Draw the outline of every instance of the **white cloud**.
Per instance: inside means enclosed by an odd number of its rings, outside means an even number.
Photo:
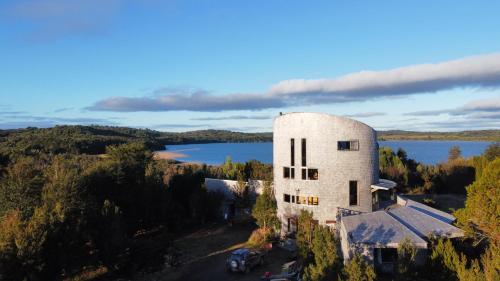
[[[419,111],[406,113],[403,115],[418,116],[434,116],[443,114],[456,115],[454,116],[460,115],[475,116],[479,118],[497,118],[500,114],[500,97],[494,97],[494,98],[475,100],[469,102],[463,106],[457,108],[437,110],[433,110]]]
[[[295,79],[282,81],[272,86],[269,92],[272,95],[299,96],[307,96],[324,101],[337,102],[363,100],[375,97],[429,93],[461,87],[498,87],[500,83],[500,53],[476,56],[434,64],[420,64],[383,71],[362,71],[335,78],[325,79]]]
[[[358,113],[345,115],[344,116],[348,117],[361,118],[372,117],[379,116],[383,116],[387,114],[383,112],[362,112]]]
[[[206,117],[192,118],[189,120],[198,121],[211,121],[230,120],[264,120],[271,119],[271,116],[263,115],[233,115],[233,116],[213,117]]]
[[[464,104],[463,110],[472,111],[500,111],[500,97],[493,97],[495,98],[477,100],[473,101],[470,102],[465,105]]]
[[[98,101],[87,109],[97,111],[120,111],[124,112],[141,111],[178,111],[182,110],[211,112],[218,111],[243,110],[259,110],[271,108],[282,108],[291,106],[365,101],[379,98],[430,93],[458,88],[483,88],[490,89],[500,87],[500,53],[495,53],[434,64],[423,64],[404,67],[383,71],[362,71],[335,78],[306,80],[302,79],[286,80],[273,85],[267,93],[257,94],[236,93],[223,95],[214,95],[204,90],[188,90],[183,92],[176,89],[169,88],[153,91],[149,96],[141,97],[113,97]],[[486,104],[475,105],[468,106],[482,106],[486,108]]]

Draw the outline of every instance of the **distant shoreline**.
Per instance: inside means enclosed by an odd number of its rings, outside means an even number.
[[[173,160],[178,158],[182,158],[189,157],[185,154],[179,153],[178,152],[166,151],[156,151],[154,152],[154,156],[156,159]]]
[[[423,142],[430,141],[444,141],[442,142],[451,141],[477,142],[489,142],[491,143],[500,142],[500,139],[458,139],[448,138],[450,139],[444,138],[378,138],[377,141],[425,141]],[[210,144],[233,143],[272,143],[274,140],[270,140],[266,141],[221,141],[199,142],[187,142],[171,143],[165,144],[165,147],[180,145]],[[166,152],[165,150],[161,150],[157,152]],[[179,153],[177,152],[170,152],[173,153]],[[185,155],[180,153],[178,154]]]

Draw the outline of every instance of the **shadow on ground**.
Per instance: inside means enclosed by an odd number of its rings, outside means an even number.
[[[165,268],[159,271],[136,277],[132,280],[144,281],[177,280],[211,281],[214,280],[259,280],[263,273],[267,271],[275,273],[279,272],[283,263],[288,262],[288,253],[280,249],[272,249],[265,258],[265,265],[254,268],[249,274],[227,272],[225,266],[225,262],[233,250],[244,246],[244,245],[251,233],[256,227],[252,224],[248,225],[232,226],[225,225],[208,227],[189,234],[175,241],[175,246],[182,250],[181,262],[180,266],[172,268]]]

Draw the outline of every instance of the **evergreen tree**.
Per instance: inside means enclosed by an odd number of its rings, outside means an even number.
[[[496,250],[492,244],[481,257],[480,259],[468,259],[466,255],[458,253],[450,240],[445,239],[441,239],[432,242],[432,252],[430,258],[430,270],[427,272],[431,280],[456,281],[466,281],[475,280],[496,281],[500,280],[500,255],[497,248]]]
[[[500,158],[489,163],[484,170],[480,178],[467,188],[467,198],[465,204],[465,208],[459,210],[455,213],[458,219],[459,225],[465,229],[471,234],[478,239],[489,239],[496,247],[500,247]]]
[[[332,280],[335,276],[335,271],[340,268],[340,261],[337,249],[337,242],[333,234],[327,226],[317,226],[314,230],[313,234],[312,247],[313,262],[308,265],[305,269],[304,276],[304,280],[318,281],[321,280]]]
[[[363,257],[356,253],[353,258],[346,263],[342,271],[343,275],[343,279],[341,280],[348,281],[375,281],[376,275],[374,268],[365,261]]]
[[[301,209],[298,219],[298,230],[296,236],[296,241],[300,255],[303,259],[307,259],[311,256],[312,248],[313,234],[316,223],[313,218],[313,213],[309,211]]]
[[[451,162],[458,159],[462,157],[460,147],[458,146],[454,146],[450,148],[448,156],[448,161]]]
[[[32,157],[21,157],[15,162],[8,166],[2,180],[0,182],[0,218],[11,209],[15,209],[19,210],[21,219],[27,219],[32,215],[34,210],[40,203],[41,193],[44,182],[43,172],[42,172],[40,163]]]
[[[252,215],[256,220],[257,225],[262,228],[267,229],[267,228],[278,229],[280,226],[279,220],[277,216],[277,206],[276,201],[272,187],[272,182],[264,182],[263,190],[262,194],[257,197],[255,204],[252,211]]]
[[[242,209],[249,208],[251,204],[250,196],[249,187],[242,174],[239,174],[237,178],[238,179],[234,190],[233,191],[234,201],[235,199],[235,205],[238,209]]]
[[[396,154],[400,160],[404,163],[406,163],[408,161],[408,157],[406,151],[401,148],[398,148],[398,149]]]
[[[500,144],[499,142],[495,142],[495,143],[490,144],[487,148],[484,153],[484,155],[490,162],[498,157],[500,157]]]
[[[416,271],[414,269],[416,258],[417,253],[417,249],[412,245],[409,239],[405,238],[399,245],[397,250],[398,254],[398,257],[396,265],[396,273],[398,277],[398,280],[414,280]]]

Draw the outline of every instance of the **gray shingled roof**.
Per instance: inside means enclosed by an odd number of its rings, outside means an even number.
[[[415,210],[433,217],[437,219],[450,224],[454,222],[456,219],[455,217],[445,212],[436,209],[421,203],[402,197],[406,202],[404,206],[415,209]]]
[[[406,237],[414,246],[421,248],[427,248],[427,242],[421,238],[390,215],[384,211],[377,211],[374,212],[342,217],[341,222],[344,226],[352,243],[370,244],[391,247],[397,247]]]
[[[400,242],[407,237],[416,247],[426,247],[425,239],[432,234],[451,238],[464,236],[464,231],[450,224],[456,219],[451,215],[420,203],[398,196],[397,205],[392,207],[388,210],[383,210],[374,212],[342,217],[341,222],[347,233],[351,243],[355,243],[384,245],[388,247],[397,247]]]
[[[415,209],[411,207],[400,206],[392,209],[387,212],[401,223],[421,237],[429,237],[430,234],[433,234],[450,238],[459,237],[463,236],[464,234],[462,230],[452,225],[420,211]]]

